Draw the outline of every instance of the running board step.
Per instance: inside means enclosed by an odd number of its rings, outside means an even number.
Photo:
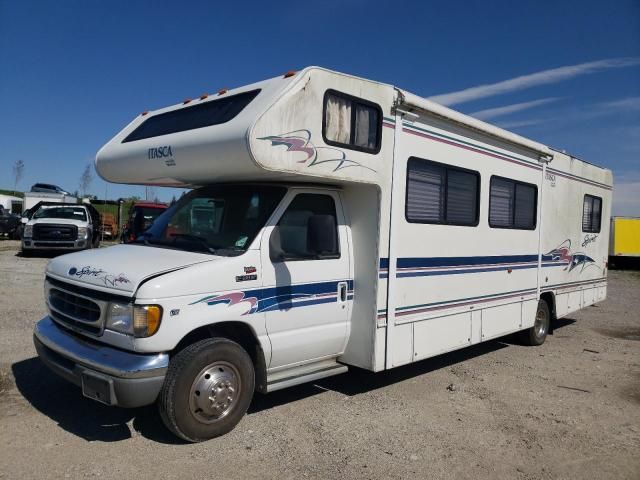
[[[313,381],[347,372],[349,368],[345,365],[339,364],[334,364],[320,369],[283,378],[279,378],[276,380],[268,381],[267,386],[267,392],[271,392],[275,391],[296,385]]]

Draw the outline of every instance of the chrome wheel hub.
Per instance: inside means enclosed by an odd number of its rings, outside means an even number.
[[[546,334],[547,328],[547,319],[544,310],[538,310],[536,316],[534,325],[534,329],[536,337],[541,338]]]
[[[240,376],[238,370],[232,365],[226,362],[216,362],[204,368],[196,377],[192,385],[189,398],[190,410],[193,416],[202,423],[212,423],[224,417],[234,408],[240,393]]]

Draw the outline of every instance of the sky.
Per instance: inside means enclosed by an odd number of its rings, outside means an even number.
[[[614,214],[640,216],[640,0],[592,1],[382,1],[350,0],[243,2],[79,0],[56,1],[0,0],[0,188],[13,188],[12,164],[22,159],[26,167],[17,189],[26,191],[35,182],[53,183],[71,191],[79,189],[80,176],[101,146],[142,111],[174,104],[185,98],[251,83],[310,65],[317,65],[395,85],[614,171]],[[145,196],[144,187],[108,184],[95,175],[88,192],[103,197]],[[168,201],[178,190],[157,188],[156,195]]]

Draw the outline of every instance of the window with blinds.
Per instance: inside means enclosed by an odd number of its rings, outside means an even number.
[[[379,105],[356,97],[332,90],[325,92],[323,111],[323,138],[327,144],[370,153],[378,153],[381,145],[382,111]]]
[[[408,222],[468,226],[474,226],[478,225],[479,201],[479,190],[480,176],[477,172],[412,157],[407,163],[407,177],[405,215]]]
[[[537,188],[535,185],[517,181],[501,177],[492,176],[490,186],[489,221],[490,228],[500,228],[534,230],[536,226],[537,204]]]
[[[601,222],[602,198],[590,195],[585,195],[583,204],[582,227],[582,231],[586,233],[599,233],[601,230]]]

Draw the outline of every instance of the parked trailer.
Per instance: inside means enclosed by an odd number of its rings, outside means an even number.
[[[0,206],[7,212],[19,215],[22,213],[22,209],[23,199],[19,197],[4,194],[0,194]]]
[[[45,289],[49,312],[34,328],[37,352],[50,367],[81,387],[84,395],[110,405],[133,407],[157,402],[166,427],[185,440],[199,441],[226,433],[242,419],[255,391],[267,392],[345,372],[350,365],[378,372],[516,332],[530,345],[543,344],[552,320],[605,299],[612,182],[611,172],[385,84],[313,67],[298,72],[140,115],[97,152],[96,171],[110,182],[196,188],[168,209],[135,243],[54,258],[47,266]]]
[[[59,203],[68,203],[73,204],[78,203],[78,199],[75,197],[60,193],[34,192],[25,192],[23,200],[23,212],[25,212],[33,207],[40,202]]]
[[[612,267],[636,265],[640,265],[640,217],[625,217],[617,216],[611,218],[609,261]]]

